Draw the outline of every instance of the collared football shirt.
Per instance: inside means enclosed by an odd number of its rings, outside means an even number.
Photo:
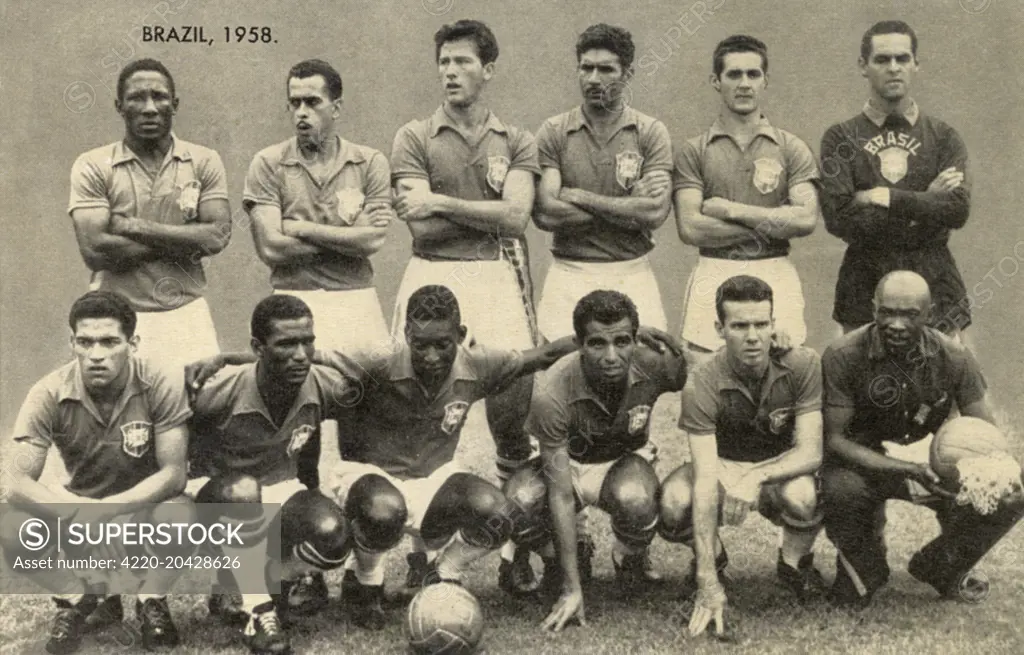
[[[315,461],[319,454],[321,421],[333,418],[335,413],[351,401],[349,384],[334,369],[313,365],[281,425],[273,421],[259,390],[257,382],[257,363],[225,368],[205,383],[193,402],[194,415],[192,421],[193,442],[190,448],[190,462],[193,467],[192,475],[210,475],[235,473],[254,476],[265,486],[300,477],[300,473],[310,471],[300,468],[300,462],[309,463],[315,468]],[[310,478],[302,478],[302,482],[310,484]]]
[[[791,133],[773,126],[763,115],[758,124],[757,134],[745,150],[741,150],[735,138],[724,130],[720,119],[716,119],[707,132],[684,143],[675,153],[674,189],[697,189],[702,191],[704,199],[715,197],[750,205],[771,208],[789,204],[789,189],[798,184],[819,179],[817,162],[806,143]],[[790,241],[757,235],[749,241],[716,248],[700,248],[701,256],[742,260],[755,260],[788,255]]]
[[[634,183],[651,172],[672,170],[672,147],[668,130],[661,121],[628,107],[621,113],[606,142],[602,143],[589,124],[581,107],[576,107],[569,111],[547,119],[536,134],[541,168],[556,168],[560,170],[563,186],[577,188],[610,197],[630,196]],[[621,261],[639,258],[654,248],[652,229],[626,229],[598,219],[588,227],[554,232],[552,250],[555,257],[579,261]]]
[[[338,415],[340,451],[345,460],[373,464],[400,479],[425,478],[454,457],[468,410],[474,402],[499,392],[521,375],[523,360],[519,351],[499,351],[477,345],[469,347],[460,344],[450,375],[435,395],[429,395],[417,379],[412,367],[409,347],[403,343],[393,352],[373,353],[350,357],[337,352],[318,352],[318,357],[341,372],[355,387],[351,397],[357,399]]]
[[[822,410],[822,384],[821,361],[817,353],[810,348],[797,347],[781,355],[772,353],[769,358],[769,366],[759,395],[755,397],[750,387],[734,371],[725,348],[721,348],[712,358],[693,373],[693,385],[683,390],[679,427],[691,435],[715,434],[719,458],[740,462],[761,462],[780,455],[793,447],[796,416]]]
[[[85,387],[77,360],[70,362],[43,378],[32,387],[18,414],[13,435],[14,441],[27,441],[44,448],[56,446],[70,475],[66,488],[69,492],[89,498],[102,499],[128,490],[158,471],[155,441],[161,433],[184,425],[191,415],[184,388],[173,384],[145,359],[132,357],[130,361],[131,371],[126,385],[108,421],[104,421]]]
[[[322,180],[312,175],[304,159],[295,137],[260,151],[251,162],[245,182],[243,204],[248,212],[254,205],[271,205],[279,208],[283,219],[287,218],[338,227],[351,226],[366,203],[378,202],[391,203],[390,167],[385,156],[377,150],[336,137],[338,149]],[[369,257],[349,255],[323,250],[313,263],[271,266],[271,286],[279,290],[346,290],[373,287],[373,270]]]
[[[686,367],[684,359],[668,353],[662,354],[638,344],[628,371],[627,388],[619,407],[613,411],[606,407],[598,395],[591,390],[585,378],[579,351],[559,359],[545,374],[544,383],[535,385],[526,427],[527,432],[547,448],[566,447],[570,458],[581,463],[600,463],[614,460],[645,445],[649,439],[651,413],[658,397],[667,392],[679,391],[686,382]]]
[[[228,199],[225,169],[219,155],[211,149],[176,138],[172,134],[172,145],[158,173],[152,177],[133,152],[121,141],[88,151],[77,158],[71,172],[69,214],[78,209],[104,208],[115,214],[171,225],[183,225],[193,219],[188,218],[205,200]],[[125,296],[136,311],[165,311],[177,308],[202,296],[207,284],[201,260],[192,256],[176,259],[161,259],[144,262],[126,271],[101,270],[92,273],[92,288],[117,292]]]
[[[507,126],[492,113],[488,114],[482,138],[476,143],[469,143],[441,106],[428,119],[410,121],[398,131],[394,140],[391,159],[392,178],[395,183],[402,178],[428,179],[432,192],[471,201],[501,200],[507,171],[525,170],[539,176],[536,141],[528,131],[512,126]],[[437,230],[415,237],[413,244],[414,255],[427,259],[456,260],[497,260],[500,254],[500,238],[512,236],[500,234],[498,230],[480,231],[445,219]]]
[[[854,408],[854,416],[847,429],[847,437],[860,444],[881,451],[883,441],[909,442],[926,436],[925,425],[938,426],[947,418],[952,405],[963,407],[985,398],[986,383],[977,361],[969,350],[935,329],[925,327],[918,346],[906,357],[895,359],[886,354],[875,324],[871,323],[845,335],[829,346],[823,355],[824,403],[826,413],[832,407]]]

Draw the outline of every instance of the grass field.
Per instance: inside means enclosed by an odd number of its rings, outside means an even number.
[[[730,556],[732,618],[736,623],[739,643],[730,645],[686,637],[680,587],[691,557],[687,550],[657,539],[653,545],[653,559],[667,580],[660,586],[635,597],[622,597],[613,584],[607,518],[594,512],[590,524],[598,544],[594,584],[585,590],[588,626],[569,628],[559,635],[544,634],[537,627],[548,609],[536,603],[507,598],[496,586],[497,554],[482,562],[472,571],[467,585],[480,600],[486,617],[484,647],[487,653],[677,653],[684,650],[705,653],[898,653],[987,654],[1024,652],[1024,633],[1020,604],[1024,596],[1024,530],[1019,526],[984,559],[979,569],[992,581],[990,597],[975,605],[938,600],[935,591],[906,574],[906,563],[913,552],[937,533],[937,524],[929,511],[896,501],[890,504],[887,535],[892,578],[869,609],[861,613],[831,612],[822,606],[799,609],[774,579],[778,529],[754,515],[743,526],[722,531]],[[391,625],[381,633],[368,633],[348,623],[336,598],[322,615],[299,621],[291,631],[295,653],[403,653],[400,609],[391,610]],[[42,653],[54,606],[46,596],[0,596],[0,653]],[[175,595],[169,601],[184,642],[174,653],[246,653],[233,631],[208,618],[203,595]],[[678,396],[665,396],[655,409],[652,433],[660,445],[659,475],[663,477],[687,456],[673,426],[678,412]],[[493,451],[480,406],[470,414],[459,456],[489,478]],[[133,644],[133,602],[125,598],[126,626],[88,637],[81,652],[89,655],[125,652],[142,648]],[[815,548],[817,563],[829,581],[834,573],[835,551],[822,534]],[[405,541],[393,556],[387,582],[390,589],[400,585],[405,572],[404,555],[408,547]],[[332,596],[337,596],[340,574],[329,575]]]

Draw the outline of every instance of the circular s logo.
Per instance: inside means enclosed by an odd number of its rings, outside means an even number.
[[[49,526],[41,520],[36,518],[25,520],[19,530],[19,538],[20,542],[25,549],[33,552],[38,551],[46,547],[49,542],[51,534]]]

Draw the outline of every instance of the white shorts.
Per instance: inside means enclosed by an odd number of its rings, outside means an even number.
[[[313,315],[317,349],[339,351],[346,354],[358,352],[373,352],[390,345],[390,338],[375,287],[365,289],[343,290],[275,290],[274,293],[292,295],[304,301],[310,308]]]
[[[267,504],[283,504],[298,492],[308,488],[297,479],[290,479],[271,485],[261,487],[261,502]],[[187,482],[184,494],[194,500],[197,494],[210,479],[210,477],[200,477],[191,479]]]
[[[375,465],[355,462],[342,462],[340,473],[322,489],[325,494],[333,499],[344,509],[348,492],[356,481],[368,474],[376,474],[385,478],[399,490],[405,499],[407,511],[405,531],[410,534],[418,536],[425,515],[436,494],[454,473],[464,472],[463,468],[453,463],[443,465],[426,478],[417,478],[402,480],[394,477]]]
[[[582,262],[555,258],[548,270],[538,310],[538,321],[541,333],[551,341],[574,333],[572,321],[573,311],[579,299],[594,290],[603,289],[618,291],[630,297],[636,306],[641,324],[663,330],[668,328],[658,283],[647,255],[636,259],[618,262]]]
[[[216,331],[207,301],[203,298],[198,298],[187,304],[172,310],[160,312],[137,312],[136,333],[139,337],[137,355],[154,363],[172,380],[180,380],[184,385],[184,367],[188,364],[220,353]]]
[[[724,343],[715,330],[717,316],[715,302],[717,289],[728,278],[738,275],[750,275],[761,279],[771,286],[773,291],[773,311],[776,329],[787,332],[793,345],[802,345],[806,339],[807,330],[804,318],[804,300],[801,283],[797,271],[788,257],[782,257],[749,261],[700,257],[688,281],[683,306],[682,339],[712,351],[718,350]]]
[[[573,485],[576,496],[584,508],[597,505],[600,497],[600,492],[608,472],[619,459],[615,459],[607,462],[588,464],[571,461],[570,467]],[[649,441],[646,445],[632,452],[654,465],[658,462],[657,446]]]
[[[504,260],[442,261],[427,260],[414,256],[409,262],[400,286],[394,310],[391,333],[403,342],[408,298],[418,289],[427,285],[444,285],[452,291],[458,300],[462,321],[473,338],[482,345],[495,349],[524,350],[533,348],[535,344],[530,315],[532,308],[526,305],[512,263]]]

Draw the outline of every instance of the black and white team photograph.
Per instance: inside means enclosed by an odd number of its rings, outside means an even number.
[[[0,201],[5,229],[0,264],[0,654],[228,654],[783,653],[1024,653],[1024,381],[1019,327],[1024,319],[1024,230],[1020,229],[1024,19],[1015,0],[700,1],[522,0],[293,0],[101,0],[88,4],[3,3]]]

